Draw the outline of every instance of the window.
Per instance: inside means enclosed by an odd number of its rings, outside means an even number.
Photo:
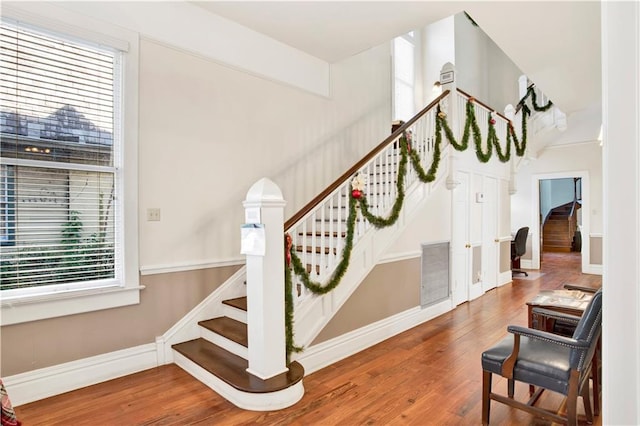
[[[0,164],[0,246],[7,246],[15,244],[15,208],[13,167],[4,164]]]
[[[394,120],[401,120],[406,121],[413,117],[416,113],[415,108],[415,42],[414,31],[399,37],[395,38],[393,42],[394,62]]]
[[[131,143],[129,150],[137,150],[136,141],[124,140],[123,120],[125,105],[121,90],[126,69],[123,64],[126,50],[93,40],[60,33],[3,17],[0,27],[0,135],[2,167],[0,177],[0,239],[2,246],[0,257],[0,294],[2,298],[3,324],[68,314],[134,303],[139,300],[138,295],[117,301],[112,292],[138,289],[137,255],[125,266],[125,252],[137,247],[137,236],[132,237],[133,244],[125,240],[124,227],[136,213],[136,201],[127,209],[124,203],[131,198],[125,189],[138,183],[125,180],[125,143]],[[7,314],[14,314],[15,306],[52,300],[68,300],[76,296],[83,297],[85,303],[68,311],[63,302],[58,308],[31,318],[13,318],[6,322]],[[103,302],[90,302],[88,296],[109,294]]]

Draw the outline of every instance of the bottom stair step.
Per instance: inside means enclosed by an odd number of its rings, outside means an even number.
[[[304,371],[302,365],[294,361],[289,366],[289,371],[265,380],[259,378],[247,372],[248,361],[202,338],[173,345],[172,348],[207,371],[240,391],[252,393],[263,393],[274,392],[288,388],[303,379]]]

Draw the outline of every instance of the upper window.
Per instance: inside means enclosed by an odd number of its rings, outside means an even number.
[[[399,37],[395,38],[393,42],[394,62],[394,119],[406,121],[413,117],[416,113],[415,108],[415,42],[414,31]]]
[[[124,248],[125,186],[123,172],[123,106],[121,92],[123,76],[123,52],[115,48],[31,26],[2,17],[0,28],[0,137],[2,166],[0,176],[0,240],[3,244],[0,259],[0,291],[5,301],[65,293],[67,299],[70,292],[91,290],[125,287]]]

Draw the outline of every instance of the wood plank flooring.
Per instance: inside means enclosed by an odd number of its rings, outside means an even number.
[[[47,425],[359,425],[454,425],[481,424],[481,372],[480,357],[482,351],[504,336],[508,324],[527,325],[526,301],[534,297],[540,290],[560,288],[566,283],[599,285],[601,276],[580,274],[580,255],[575,253],[545,253],[541,277],[534,280],[515,277],[512,283],[490,291],[478,299],[461,305],[452,311],[383,342],[304,378],[305,396],[296,406],[273,412],[254,412],[238,409],[175,365],[163,366],[18,407],[16,411],[24,426]],[[491,407],[491,423],[498,425],[549,425],[546,421],[494,402]],[[559,395],[545,391],[539,404],[555,409],[564,399]],[[516,387],[516,397],[526,395],[527,389],[523,384]],[[494,389],[507,388],[503,379],[495,378]],[[602,425],[602,419],[596,416],[595,425]]]

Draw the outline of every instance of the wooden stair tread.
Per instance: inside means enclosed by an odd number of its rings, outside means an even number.
[[[320,231],[316,231],[315,234],[316,237],[330,237],[333,233],[333,237],[337,238],[341,237],[342,238],[346,237],[346,232],[334,232],[332,233],[328,231],[325,231],[324,234]],[[308,236],[313,236],[315,232],[309,231],[305,233]],[[305,235],[304,231],[297,234],[301,236]]]
[[[247,300],[246,295],[245,297],[241,297],[232,299],[224,300],[222,303],[244,311],[246,312],[247,310]]]
[[[328,247],[325,247],[324,250],[320,247],[318,247],[306,246],[306,250],[303,246],[297,244],[296,249],[297,252],[301,252],[306,251],[306,253],[311,253],[322,254],[322,251],[326,255],[331,253],[332,251],[334,255],[338,252],[335,248],[332,249]]]
[[[259,378],[247,372],[248,361],[202,338],[173,345],[172,348],[204,369],[238,390],[251,393],[263,393],[274,392],[285,389],[299,382],[304,377],[304,370],[301,364],[295,361],[290,364],[287,372],[265,380]]]
[[[212,319],[198,322],[199,325],[230,340],[239,344],[245,347],[248,347],[247,325],[246,324],[228,317],[220,317]]]

